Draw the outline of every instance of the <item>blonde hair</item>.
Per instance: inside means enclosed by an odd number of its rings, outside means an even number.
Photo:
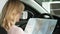
[[[2,25],[6,30],[10,30],[8,29],[14,24],[10,21],[12,21],[14,22],[14,18],[16,14],[20,13],[21,14],[24,9],[24,7],[23,3],[22,3],[18,0],[9,0],[5,5],[3,8],[2,12],[1,23],[2,21]],[[14,10],[15,10],[15,11],[14,12]]]

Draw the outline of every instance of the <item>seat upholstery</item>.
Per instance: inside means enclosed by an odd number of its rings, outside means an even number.
[[[7,32],[4,28],[0,26],[0,34],[7,34]]]

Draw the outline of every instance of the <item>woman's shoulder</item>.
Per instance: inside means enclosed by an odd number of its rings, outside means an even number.
[[[11,34],[24,34],[24,33],[23,29],[17,26],[12,26],[12,28],[10,29],[8,33]]]
[[[24,30],[20,27],[16,26],[15,26],[15,30],[22,31]]]
[[[22,28],[17,26],[13,26],[12,28],[20,30],[24,30]]]

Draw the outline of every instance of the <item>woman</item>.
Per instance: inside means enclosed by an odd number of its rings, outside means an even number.
[[[21,15],[24,9],[24,7],[23,3],[22,3],[18,0],[8,0],[8,1],[3,8],[2,13],[1,19],[1,23],[2,25],[1,26],[6,30],[8,34],[25,34],[23,30],[19,27],[16,26],[15,23],[18,22]]]

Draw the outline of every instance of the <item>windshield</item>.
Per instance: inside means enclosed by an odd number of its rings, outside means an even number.
[[[35,1],[40,5],[42,6],[42,2],[49,2],[56,1],[60,1],[60,0],[33,0]]]

